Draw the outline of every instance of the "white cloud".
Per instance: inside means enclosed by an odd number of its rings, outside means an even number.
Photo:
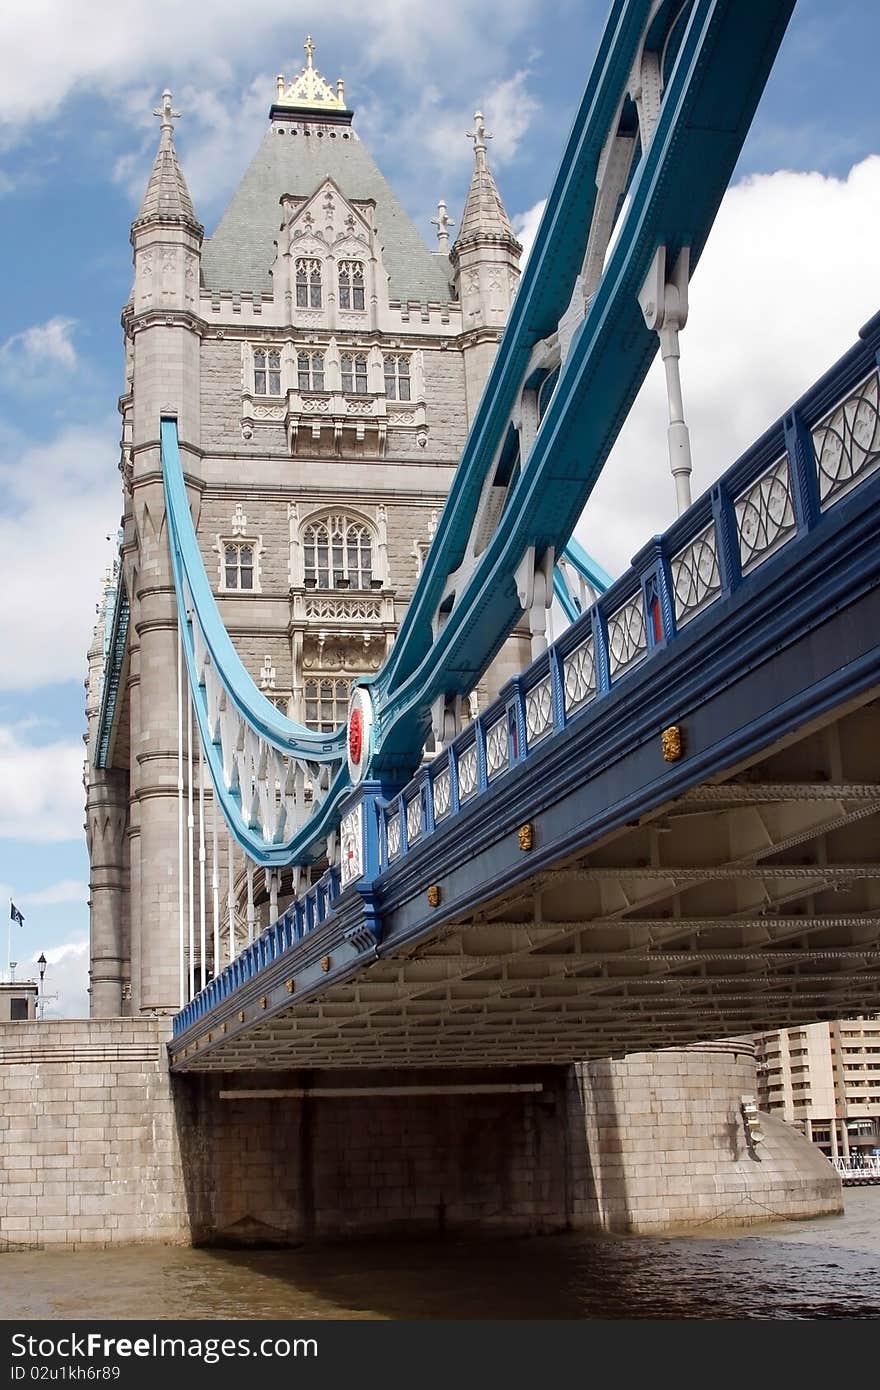
[[[845,179],[783,171],[749,179],[728,190],[691,286],[689,322],[681,336],[681,373],[694,462],[693,493],[695,499],[855,341],[859,327],[876,311],[880,247],[880,156],[873,156],[856,165]],[[675,517],[674,492],[666,449],[667,412],[663,372],[657,357],[576,530],[586,546],[613,573],[619,573],[649,536],[665,530]]]
[[[10,0],[0,8],[0,119],[17,127],[53,116],[71,93],[88,89],[124,101],[132,86],[143,80],[161,84],[195,74],[205,89],[222,87],[230,72],[229,54],[253,67],[274,51],[278,70],[290,74],[303,64],[302,50],[291,42],[290,15],[272,6],[242,6],[238,0],[212,0],[208,15],[202,6],[182,6],[176,0],[87,0]],[[399,0],[376,0],[366,11],[360,0],[337,0],[309,21],[318,46],[315,63],[332,83],[341,65],[356,63],[361,72],[392,71],[415,89],[440,70],[447,82],[483,74],[502,48],[514,49],[527,22],[542,10],[537,0],[484,0],[478,10],[467,0],[448,0],[442,5]],[[352,31],[357,33],[357,55],[353,54]],[[489,33],[494,38],[491,52],[484,40]]]
[[[89,892],[87,884],[78,880],[64,879],[39,890],[19,894],[19,906],[50,906],[74,903],[87,904]]]
[[[517,153],[521,141],[539,109],[539,104],[527,89],[528,70],[520,70],[508,79],[494,83],[487,92],[484,99],[484,114],[493,136],[490,152],[490,160],[500,167],[509,163]]]
[[[46,842],[81,839],[83,834],[84,807],[83,774],[84,750],[82,742],[60,741],[35,745],[26,741],[19,725],[0,725],[0,787],[4,788],[0,802],[0,838]],[[75,900],[71,898],[40,899],[32,896],[30,901],[57,902]]]
[[[0,347],[0,385],[16,384],[22,373],[39,366],[41,383],[45,386],[45,365],[57,364],[67,369],[75,368],[77,361],[77,354],[71,336],[76,323],[74,319],[56,316],[41,324],[31,326],[7,339]]]
[[[531,251],[538,228],[545,209],[547,200],[542,199],[524,212],[513,217],[513,223],[514,233],[522,244],[523,250],[520,263],[523,268]]]
[[[85,676],[86,654],[92,635],[102,574],[111,558],[111,546],[102,542],[107,533],[115,534],[120,510],[119,478],[115,467],[117,427],[109,423],[103,428],[68,427],[46,444],[35,444],[12,437],[5,439],[0,454],[0,590],[5,598],[0,611],[0,650],[6,654],[0,665],[0,689],[22,689]]]
[[[43,1015],[44,1019],[69,1017],[78,1018],[87,1017],[89,1012],[88,987],[89,952],[88,941],[83,939],[61,945],[44,951],[47,963],[44,979],[44,989],[45,1001]],[[34,978],[39,978],[35,955],[32,957]]]
[[[491,135],[487,155],[490,165],[497,168],[511,162],[540,105],[527,90],[528,70],[520,70],[509,78],[475,86],[469,98],[460,100],[451,106],[448,91],[430,85],[421,91],[419,110],[413,115],[413,122],[422,133],[420,140],[420,159],[429,154],[428,166],[434,177],[469,167],[473,161],[473,144],[466,136],[473,128],[473,112],[478,109],[482,111],[487,129]]]
[[[231,189],[242,174],[242,153],[256,148],[265,130],[269,94],[274,93],[274,76],[264,74],[253,79],[243,88],[231,84],[220,92],[191,85],[183,87],[175,103],[187,117],[185,148],[182,155],[185,177],[197,210],[210,206],[213,200]],[[114,181],[124,186],[134,202],[141,201],[156,149],[156,134],[154,124],[146,128],[138,148],[119,157],[112,168]],[[137,111],[141,117],[149,107],[149,98],[142,92],[138,98]]]

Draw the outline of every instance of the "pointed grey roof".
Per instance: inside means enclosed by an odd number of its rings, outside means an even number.
[[[376,203],[375,224],[384,262],[390,277],[389,292],[391,299],[443,302],[452,299],[452,270],[447,256],[430,252],[418,231],[363,144],[347,122],[303,121],[301,116],[295,121],[279,119],[273,121],[213,235],[206,241],[202,256],[202,283],[208,290],[272,293],[271,271],[281,220],[280,199],[283,193],[307,198],[330,176],[348,200],[372,200]]]
[[[514,246],[519,247],[491,170],[486,159],[486,140],[493,138],[485,128],[482,114],[478,111],[474,117],[475,129],[471,136],[475,143],[475,166],[462,214],[453,252],[464,243],[483,237],[503,238]]]
[[[160,141],[140,210],[134,224],[154,218],[185,220],[201,232],[201,227],[196,218],[192,200],[174,148],[173,131],[173,120],[179,118],[179,112],[172,110],[172,93],[166,89],[163,93],[163,104],[152,113],[161,118]]]
[[[486,165],[475,168],[461,217],[457,243],[476,235],[487,235],[504,236],[515,240],[514,233],[490,168]]]
[[[161,145],[157,152],[137,221],[148,217],[181,218],[193,223],[197,222],[190,194],[173,145],[170,141],[167,145]]]

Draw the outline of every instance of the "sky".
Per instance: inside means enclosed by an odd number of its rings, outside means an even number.
[[[316,41],[315,64],[332,83],[342,74],[355,125],[431,246],[438,197],[457,218],[469,180],[473,148],[465,136],[477,108],[494,134],[488,154],[513,223],[528,248],[590,68],[606,13],[605,0],[375,0],[248,6],[229,0],[186,6],[172,0],[8,0],[0,9],[0,807],[0,914],[6,922],[10,896],[26,918],[13,928],[12,953],[21,980],[42,950],[48,959],[45,1016],[87,1013],[87,857],[83,834],[82,741],[85,658],[121,509],[117,401],[124,375],[119,316],[131,284],[130,224],[137,211],[159,135],[152,111],[169,85],[179,111],[176,145],[200,219],[210,234],[261,138],[279,71],[289,78],[302,66],[305,33]],[[861,0],[799,0],[693,284],[680,362],[698,495],[844,351],[880,305],[880,140],[875,97],[880,7]],[[580,538],[613,575],[620,572],[643,542],[674,519],[674,495],[666,458],[666,409],[661,370],[654,364],[578,527]],[[6,967],[7,943],[0,934],[0,964]]]

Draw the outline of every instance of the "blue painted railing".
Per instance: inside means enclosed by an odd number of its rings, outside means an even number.
[[[880,469],[880,313],[861,332],[860,341],[661,536],[655,537],[635,556],[632,565],[552,647],[507,686],[500,697],[401,790],[388,797],[377,784],[362,784],[343,810],[343,846],[347,825],[357,828],[361,841],[355,870],[345,864],[342,879],[332,870],[174,1018],[175,1037],[330,916],[341,893],[353,883],[365,895],[373,879],[387,872],[492,788],[509,770],[526,762],[549,740],[577,721],[587,723],[606,695],[631,679],[686,629],[693,634],[713,620],[716,602],[741,590],[744,596],[757,570],[768,580],[775,556],[794,540],[816,530],[836,504]]]
[[[175,1016],[173,1030],[175,1037],[204,1017],[286,952],[290,950],[327,919],[340,892],[339,870],[330,869],[308,891],[293,902],[278,919],[252,942]]]

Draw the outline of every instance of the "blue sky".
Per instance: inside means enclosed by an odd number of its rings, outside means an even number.
[[[330,81],[343,74],[358,129],[430,243],[437,198],[458,217],[473,157],[465,133],[478,106],[496,135],[489,152],[509,213],[529,240],[595,51],[606,8],[590,0],[375,1],[369,8],[348,0],[263,8],[216,0],[207,9],[159,0],[8,0],[0,17],[0,251],[5,271],[0,311],[0,546],[4,599],[0,615],[0,882],[27,916],[15,937],[14,957],[25,963],[45,949],[58,1012],[82,1011],[87,925],[81,779],[85,654],[120,508],[116,400],[123,379],[119,313],[131,287],[129,232],[159,134],[151,112],[168,84],[183,115],[175,138],[199,215],[209,234],[261,137],[277,71],[290,76],[302,65],[302,39],[309,30],[317,45],[315,63]],[[855,0],[800,0],[692,291],[691,320],[683,338],[682,373],[694,444],[696,488],[706,484],[845,347],[879,305],[880,148],[875,97],[880,8]],[[659,377],[652,372],[579,530],[611,572],[619,570],[645,537],[672,519],[672,496],[664,465],[665,409]]]

